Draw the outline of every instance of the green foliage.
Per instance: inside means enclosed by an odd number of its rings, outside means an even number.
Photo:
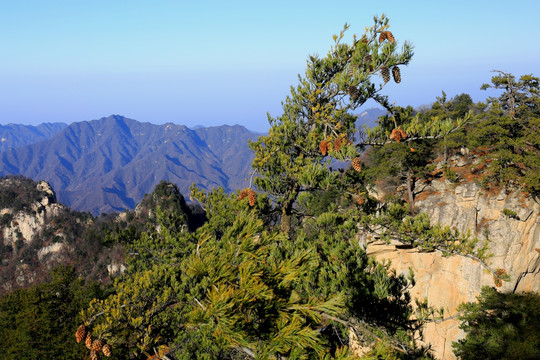
[[[449,167],[447,166],[443,166],[443,174],[446,180],[450,182],[451,183],[456,183],[459,181],[459,177],[458,174]]]
[[[484,152],[483,161],[488,164],[484,184],[514,184],[523,186],[534,195],[540,192],[540,86],[537,78],[530,75],[521,76],[518,81],[512,74],[497,71],[499,75],[493,76],[491,84],[484,84],[481,89],[489,89],[504,90],[498,98],[488,97],[488,109],[480,115],[468,134],[468,138],[471,146],[479,148]]]
[[[367,231],[373,233],[387,241],[396,240],[425,251],[441,250],[446,256],[454,254],[468,256],[474,258],[482,263],[486,264],[489,257],[488,250],[488,241],[480,243],[479,239],[468,234],[462,234],[455,230],[451,230],[449,226],[443,227],[438,224],[432,225],[429,218],[424,212],[417,215],[410,215],[409,207],[396,202],[382,206],[377,213],[363,216],[360,223],[363,228]]]
[[[388,108],[388,98],[380,93],[385,83],[374,79],[376,75],[391,67],[408,64],[412,56],[412,46],[405,41],[401,50],[398,50],[397,43],[392,41],[379,41],[379,35],[389,29],[388,20],[383,16],[375,19],[375,24],[366,30],[365,34],[359,39],[354,37],[351,45],[342,42],[347,25],[339,36],[334,36],[335,44],[325,57],[311,56],[308,62],[305,77],[299,77],[299,85],[291,88],[291,95],[287,97],[283,105],[283,114],[276,118],[268,118],[271,125],[268,136],[261,136],[257,141],[249,144],[256,154],[252,165],[254,170],[258,175],[255,179],[255,186],[275,199],[281,211],[283,229],[287,231],[291,228],[290,218],[294,204],[301,192],[319,189],[327,190],[339,183],[339,174],[329,169],[330,158],[350,161],[358,155],[357,149],[353,145],[355,130],[354,124],[356,117],[352,112],[370,99],[374,99]]]
[[[466,337],[453,344],[455,355],[463,359],[538,359],[540,355],[540,295],[533,293],[516,294],[508,293],[499,293],[495,289],[484,287],[478,298],[478,302],[464,304],[458,309],[464,313],[459,317],[461,323],[460,328],[466,332]]]
[[[503,214],[508,217],[514,219],[519,220],[519,218],[516,212],[512,210],[506,208],[504,209],[503,210]]]
[[[111,345],[116,357],[137,358],[154,354],[177,359],[350,359],[347,347],[351,333],[364,345],[376,345],[369,357],[422,358],[427,350],[418,346],[422,325],[436,313],[427,303],[416,300],[415,307],[408,291],[414,283],[413,275],[396,274],[389,263],[379,263],[369,258],[359,242],[360,230],[425,251],[441,250],[445,255],[461,254],[486,264],[488,243],[431,222],[428,216],[414,212],[415,184],[431,171],[436,152],[457,148],[467,141],[464,128],[476,126],[479,115],[473,119],[472,100],[465,93],[447,102],[444,94],[428,112],[417,113],[411,108],[392,107],[380,92],[385,84],[374,81],[374,75],[381,74],[385,79],[389,67],[408,64],[413,50],[407,42],[399,52],[394,41],[382,40],[381,34],[388,36],[388,20],[381,16],[360,39],[354,37],[351,45],[343,43],[344,31],[334,37],[335,44],[325,58],[310,57],[305,74],[283,104],[283,114],[270,121],[269,134],[250,144],[255,153],[253,183],[259,192],[246,198],[245,191],[227,195],[222,188],[207,193],[193,186],[191,196],[206,212],[207,222],[193,233],[187,230],[183,214],[171,214],[166,205],[156,203],[155,222],[143,232],[125,235],[135,237],[129,242],[126,274],[114,282],[112,294],[105,299],[96,299],[80,315],[93,336]],[[389,110],[389,114],[380,118],[378,126],[355,139],[354,111],[369,99],[375,99]],[[409,205],[396,198],[379,203],[367,195],[366,184],[392,178],[396,188],[405,182]],[[164,183],[157,198],[169,198],[168,185]],[[496,281],[503,280],[504,270],[496,271]],[[446,169],[445,177],[456,180],[455,174]],[[360,161],[360,155],[367,145],[372,146]],[[333,167],[350,161],[352,166]]]
[[[85,307],[92,298],[101,298],[104,294],[102,289],[96,284],[86,284],[77,276],[73,267],[64,266],[53,269],[50,274],[50,279],[46,283],[34,286],[28,289],[21,289],[5,295],[0,298],[0,342],[2,349],[2,359],[12,360],[47,358],[80,359],[84,356],[84,351],[76,346],[73,338],[78,325],[78,312]]]

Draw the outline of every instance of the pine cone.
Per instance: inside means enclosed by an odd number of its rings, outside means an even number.
[[[366,63],[371,63],[372,61],[372,56],[369,54],[365,56],[363,60],[365,64]]]
[[[501,287],[502,285],[502,280],[500,277],[505,274],[506,274],[506,270],[502,269],[498,268],[500,269],[497,269],[495,274],[493,276],[496,287]]]
[[[92,345],[92,349],[97,352],[99,352],[102,348],[102,343],[100,339],[97,339],[93,341]]]
[[[254,206],[256,202],[256,194],[254,190],[253,189],[249,189],[248,192],[248,198],[249,204],[250,206]]]
[[[396,83],[400,83],[401,81],[401,76],[399,67],[395,66],[392,68],[392,72],[393,78]]]
[[[358,89],[355,86],[351,85],[348,90],[349,90],[349,95],[352,101],[356,101],[358,99],[359,93]]]
[[[336,151],[340,151],[342,144],[342,142],[343,138],[341,136],[337,138],[334,141],[334,150]]]
[[[93,350],[91,350],[90,357],[91,360],[98,360],[99,358],[97,353]]]
[[[320,150],[323,156],[326,156],[328,149],[328,141],[324,140],[322,140],[319,145]]]
[[[380,43],[387,39],[387,32],[385,31],[383,32],[381,32],[379,38],[379,43]]]
[[[86,347],[90,350],[92,350],[92,339],[90,333],[88,333],[86,337],[85,342]]]
[[[399,132],[402,139],[408,138],[407,137],[407,135],[404,130],[400,127],[398,128],[398,132]]]
[[[103,354],[108,357],[111,356],[111,346],[109,344],[105,344],[102,349]]]
[[[247,189],[243,189],[240,193],[238,197],[238,200],[242,200],[248,195],[248,191],[249,189],[245,188]]]
[[[76,339],[77,343],[80,343],[84,338],[86,334],[86,330],[85,325],[80,325],[77,330],[75,334]]]
[[[356,201],[357,204],[359,205],[363,205],[365,202],[365,200],[362,196],[358,196],[357,200]]]
[[[395,142],[400,142],[401,140],[401,134],[399,130],[397,129],[393,129],[390,136],[390,139],[397,141]]]
[[[382,78],[383,78],[384,83],[387,83],[390,79],[390,69],[388,67],[384,66],[383,65],[380,69]]]
[[[395,42],[395,39],[393,35],[390,31],[386,31],[385,34],[386,32],[386,38],[387,38],[389,42]]]
[[[352,166],[357,172],[361,172],[362,170],[361,162],[359,158],[354,158],[352,161]]]

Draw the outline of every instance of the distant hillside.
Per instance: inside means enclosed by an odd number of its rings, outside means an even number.
[[[370,128],[374,128],[377,124],[378,117],[385,115],[388,111],[378,108],[371,108],[363,111],[359,114],[355,124],[358,129],[362,129],[364,124],[365,125]]]
[[[194,182],[206,190],[220,186],[229,191],[244,186],[244,178],[248,176],[252,155],[247,145],[248,139],[256,139],[257,135],[240,126],[224,126],[191,130],[185,126],[172,124],[158,125],[143,123],[117,115],[97,120],[74,123],[63,129],[47,140],[21,147],[0,152],[0,175],[19,174],[37,180],[44,180],[50,183],[56,191],[59,201],[77,210],[98,213],[131,209],[163,179],[179,185],[182,193],[189,193],[188,187]]]
[[[66,127],[67,127],[67,124],[61,123],[45,123],[36,126],[17,124],[0,125],[0,152],[10,149],[24,146],[48,139]]]

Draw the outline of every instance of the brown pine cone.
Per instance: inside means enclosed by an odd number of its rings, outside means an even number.
[[[240,193],[238,197],[238,200],[242,200],[248,195],[248,191],[249,189],[245,188],[247,189],[243,189]]]
[[[86,347],[90,350],[92,350],[92,340],[91,335],[89,332],[86,337],[85,342]]]
[[[77,330],[75,334],[76,339],[77,343],[80,343],[84,338],[86,334],[86,330],[85,325],[80,325]]]
[[[256,194],[254,190],[253,189],[249,189],[248,192],[248,198],[249,204],[250,206],[254,206],[256,202]]]
[[[389,42],[395,42],[395,39],[393,35],[390,31],[386,31],[385,34],[386,32],[386,38],[387,38]]]
[[[401,76],[399,67],[395,66],[392,68],[392,72],[393,78],[396,83],[400,83],[401,81]]]
[[[100,339],[97,339],[93,341],[92,345],[92,349],[97,352],[99,352],[102,348],[102,343]]]
[[[379,38],[379,43],[380,43],[387,39],[387,32],[385,31],[383,32],[381,32]]]
[[[328,141],[324,140],[322,140],[319,145],[320,150],[323,156],[326,156],[328,149]]]
[[[399,130],[397,129],[393,129],[390,136],[390,139],[397,141],[395,142],[400,142],[401,140],[401,134]]]
[[[382,66],[380,69],[382,78],[383,78],[384,83],[387,83],[390,79],[390,69],[386,66]]]
[[[352,161],[352,166],[357,172],[361,172],[362,170],[361,162],[359,158],[354,158]]]
[[[407,138],[407,135],[404,130],[400,127],[399,126],[398,130],[402,139],[403,139]]]
[[[348,91],[349,89],[349,95],[352,101],[356,101],[358,99],[359,93],[359,92],[356,86],[350,85]]]
[[[337,138],[334,141],[334,147],[335,151],[340,151],[342,144],[342,142],[343,138],[341,136]]]
[[[359,205],[363,205],[365,202],[365,200],[362,196],[358,196],[357,200],[356,201],[357,204]]]
[[[91,350],[90,357],[91,360],[98,360],[99,358],[97,352],[93,350]]]
[[[103,354],[108,357],[111,356],[111,346],[109,344],[105,344],[102,349]]]

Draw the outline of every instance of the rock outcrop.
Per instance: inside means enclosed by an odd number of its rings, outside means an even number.
[[[57,216],[67,209],[62,205],[57,203],[55,193],[49,184],[45,181],[41,181],[37,184],[36,188],[39,193],[38,197],[24,208],[19,210],[15,210],[10,207],[5,207],[0,210],[0,216],[9,215],[9,220],[5,221],[1,228],[1,235],[4,245],[9,246],[15,246],[16,241],[20,240],[27,244],[31,241],[38,232],[42,231],[46,224],[48,219]],[[2,180],[4,186],[17,186],[16,182],[21,181],[18,179],[7,178]],[[9,183],[14,182],[14,184]]]
[[[509,274],[510,280],[503,283],[499,290],[506,292],[540,291],[540,204],[532,198],[518,191],[497,190],[489,192],[480,188],[475,182],[467,182],[459,184],[449,184],[439,179],[428,184],[417,198],[415,204],[418,209],[428,214],[433,223],[437,222],[489,242],[491,257],[488,265],[493,269],[502,268]],[[429,304],[437,309],[444,308],[444,317],[453,317],[457,312],[457,307],[462,303],[475,301],[483,286],[495,286],[493,273],[476,260],[462,256],[453,256],[445,257],[439,252],[421,252],[412,248],[405,248],[379,241],[372,241],[367,244],[367,252],[379,260],[390,260],[397,273],[408,273],[409,267],[414,270],[416,283],[411,292],[412,297],[429,300]],[[454,359],[451,343],[465,336],[458,326],[458,321],[454,318],[427,324],[423,333],[425,342],[431,344],[435,357],[442,359]]]

